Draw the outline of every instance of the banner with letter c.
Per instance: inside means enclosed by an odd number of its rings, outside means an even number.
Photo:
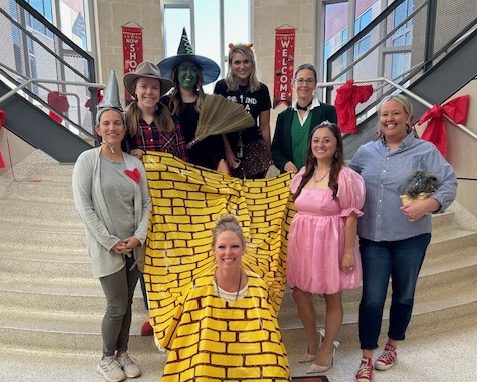
[[[124,74],[131,72],[136,70],[137,65],[143,61],[143,39],[142,32],[143,28],[138,24],[135,26],[127,26],[131,23],[129,23],[122,26],[122,38],[123,52],[124,70]],[[125,90],[125,100],[127,105],[133,99],[131,95]]]
[[[292,99],[292,81],[294,69],[295,28],[288,25],[283,25],[275,29],[275,59],[274,82],[274,87],[273,108],[282,103],[286,104],[287,106],[291,105]]]

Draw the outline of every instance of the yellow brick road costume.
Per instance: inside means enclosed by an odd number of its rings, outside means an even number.
[[[156,342],[160,348],[170,350],[162,381],[289,381],[288,363],[277,321],[277,317],[285,286],[287,239],[288,230],[294,211],[289,189],[292,174],[284,174],[275,178],[250,181],[237,179],[187,164],[166,153],[149,152],[142,158],[147,172],[153,207],[149,226],[144,275],[148,294],[151,323],[154,329]],[[218,217],[227,213],[235,214],[242,225],[245,237],[250,239],[242,264],[248,278],[248,290],[244,298],[228,302],[217,296],[214,287],[215,260],[211,250],[212,229]]]

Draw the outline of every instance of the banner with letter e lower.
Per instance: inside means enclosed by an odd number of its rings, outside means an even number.
[[[292,81],[294,69],[295,30],[297,29],[288,25],[283,25],[275,29],[275,59],[274,82],[274,87],[273,108],[282,103],[286,104],[287,106],[291,105],[292,99]]]

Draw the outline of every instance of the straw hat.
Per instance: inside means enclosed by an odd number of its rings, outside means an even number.
[[[199,55],[195,55],[189,41],[185,28],[183,30],[176,56],[172,56],[164,59],[158,65],[164,76],[172,80],[172,72],[178,65],[184,62],[191,62],[199,66],[202,70],[203,84],[206,85],[215,81],[220,76],[220,67],[216,62],[209,58]]]
[[[161,71],[156,65],[149,61],[144,61],[139,64],[134,72],[130,72],[125,74],[123,79],[126,90],[135,98],[135,81],[141,77],[156,78],[160,80],[160,95],[163,95],[173,87],[173,83],[169,80],[161,76]]]

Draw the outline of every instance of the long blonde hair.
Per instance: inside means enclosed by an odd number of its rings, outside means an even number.
[[[252,49],[253,45],[252,43],[248,44],[236,44],[230,43],[229,46],[230,50],[229,51],[228,58],[229,68],[228,73],[225,79],[225,82],[229,90],[234,91],[239,90],[239,81],[234,73],[231,68],[233,60],[233,56],[237,53],[241,53],[244,57],[252,63],[252,70],[250,76],[248,80],[248,87],[250,92],[256,92],[260,87],[260,83],[257,74],[256,64],[255,57],[254,53]]]

